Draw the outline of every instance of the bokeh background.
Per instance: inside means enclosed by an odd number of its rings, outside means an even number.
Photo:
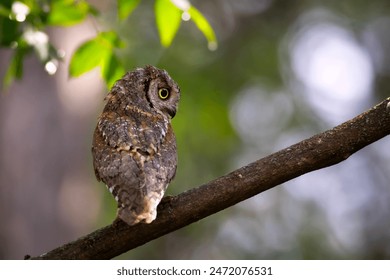
[[[115,203],[103,184],[98,183],[94,177],[90,150],[93,130],[107,90],[96,69],[78,78],[69,78],[67,73],[71,54],[82,42],[95,36],[97,29],[114,28],[127,45],[118,55],[128,70],[151,63],[167,70],[182,88],[182,98],[179,111],[173,122],[178,142],[179,164],[176,178],[168,190],[168,194],[178,194],[349,119],[390,95],[390,4],[388,0],[357,1],[353,0],[336,1],[218,0],[191,0],[192,4],[206,16],[216,33],[219,45],[218,50],[210,51],[202,34],[192,22],[183,22],[172,46],[166,49],[160,46],[153,10],[153,1],[143,1],[127,21],[120,23],[116,20],[115,1],[96,1],[90,1],[104,13],[101,22],[90,20],[71,28],[51,28],[47,31],[55,46],[65,51],[65,57],[56,74],[49,77],[36,57],[30,56],[25,62],[23,79],[14,83],[0,94],[0,259],[21,259],[27,254],[38,255],[111,223],[115,216]],[[306,174],[228,209],[129,252],[118,258],[131,259],[390,259],[390,138],[385,138],[362,150],[336,166]],[[11,55],[11,50],[0,49],[0,75],[3,76]]]

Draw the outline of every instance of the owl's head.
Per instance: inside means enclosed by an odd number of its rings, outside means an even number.
[[[163,114],[173,118],[177,112],[179,99],[180,99],[180,91],[179,87],[174,80],[170,77],[168,73],[164,70],[159,69],[153,66],[148,65],[144,69],[147,73],[146,77],[149,77],[146,82],[146,97],[151,107],[158,111],[162,112]]]

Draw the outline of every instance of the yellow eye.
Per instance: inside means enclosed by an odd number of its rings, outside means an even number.
[[[159,88],[158,94],[160,99],[164,100],[168,98],[170,93],[169,94],[169,90],[165,88],[161,88],[160,90]]]

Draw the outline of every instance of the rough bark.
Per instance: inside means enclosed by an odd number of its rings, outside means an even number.
[[[44,254],[31,259],[110,259],[159,237],[176,230],[213,214],[287,181],[309,172],[339,163],[364,147],[390,134],[390,97],[376,106],[354,118],[332,129],[316,135],[234,171],[203,185],[172,197],[165,197],[159,205],[157,218],[152,224],[141,224],[131,227],[120,221],[114,223]]]

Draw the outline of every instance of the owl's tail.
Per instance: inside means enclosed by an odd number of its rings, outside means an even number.
[[[124,199],[122,203],[118,202],[118,209],[117,216],[129,225],[133,225],[139,223],[150,223],[156,219],[157,213],[157,207],[161,200],[165,192],[161,191],[162,192],[149,192],[146,196],[138,197],[130,202],[131,201]]]

